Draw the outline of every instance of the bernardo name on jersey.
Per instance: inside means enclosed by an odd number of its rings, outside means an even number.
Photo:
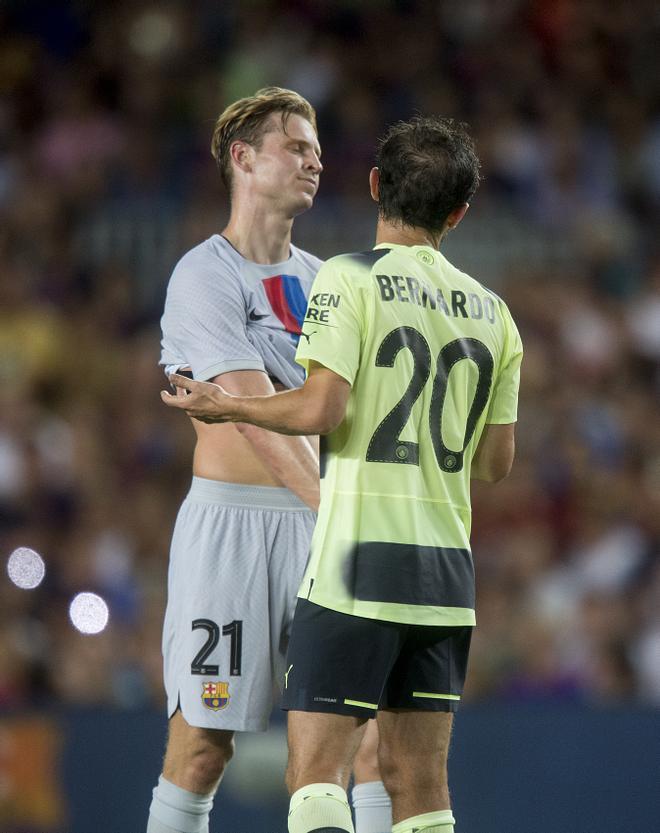
[[[470,464],[486,423],[515,423],[522,347],[517,329],[504,302],[429,247],[382,244],[369,253],[336,256],[323,265],[314,282],[296,359],[308,372],[311,361],[319,363],[346,379],[352,386],[345,419],[337,429],[322,439],[321,502],[309,563],[298,595],[319,605],[353,615],[411,624],[440,625],[474,625],[475,584],[469,541],[471,519],[470,496]]]

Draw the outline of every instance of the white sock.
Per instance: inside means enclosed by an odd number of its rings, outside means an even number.
[[[352,792],[352,801],[355,817],[355,825],[356,833],[390,833],[392,826],[392,810],[390,798],[381,780],[354,785]]]
[[[147,827],[147,833],[208,833],[209,814],[213,805],[214,794],[202,795],[185,790],[168,781],[161,774],[157,786],[153,791],[153,795]]]

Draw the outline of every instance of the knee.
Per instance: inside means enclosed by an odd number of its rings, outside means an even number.
[[[442,766],[441,762],[429,757],[412,755],[395,758],[383,755],[380,759],[380,773],[383,784],[394,804],[410,798],[411,796],[426,800],[430,799],[440,807],[449,806],[449,788],[447,782],[447,769]]]
[[[309,781],[311,777],[314,781],[314,779],[309,771],[310,767],[311,761],[306,761],[295,748],[290,747],[285,776],[285,783],[290,796]]]
[[[387,791],[394,801],[399,796],[408,795],[412,792],[426,794],[431,794],[441,788],[446,780],[446,773],[437,761],[425,755],[403,754],[394,755],[389,750],[381,748],[379,752],[379,763],[380,777]]]
[[[334,783],[346,789],[350,774],[349,766],[342,765],[342,763],[333,758],[320,755],[305,757],[297,755],[290,750],[289,759],[287,766],[285,778],[286,785],[289,795],[293,795],[298,789],[311,783]]]
[[[381,780],[379,762],[377,741],[374,743],[370,742],[370,738],[366,738],[360,746],[353,762],[353,770],[355,777],[357,783],[364,783]]]
[[[286,769],[285,778],[285,782],[287,790],[289,795],[293,795],[298,788],[298,779],[297,774],[293,765],[290,760]]]
[[[401,792],[403,788],[400,763],[399,759],[395,756],[381,743],[378,753],[378,759],[380,778],[390,796]]]
[[[195,751],[192,760],[192,764],[201,778],[210,782],[219,780],[222,776],[235,751],[235,744],[233,736],[226,736],[223,732],[220,737],[210,739],[206,738]]]
[[[165,762],[170,766],[163,771],[165,776],[184,788],[202,794],[213,792],[223,775],[226,767],[233,756],[235,748],[233,737],[228,733],[218,733],[218,738],[207,734],[197,737],[182,749],[168,751]]]

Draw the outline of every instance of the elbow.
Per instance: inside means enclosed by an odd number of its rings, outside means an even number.
[[[332,433],[341,423],[344,415],[339,413],[335,410],[322,410],[317,414],[309,431],[304,433],[312,434],[325,435]]]
[[[510,473],[512,465],[510,464],[506,466],[494,467],[489,470],[482,479],[483,479],[490,483],[498,483],[505,479]]]
[[[471,477],[474,479],[493,484],[500,482],[508,476],[510,469],[498,469],[490,468],[486,469],[482,467],[478,469],[474,468],[472,472]]]
[[[337,401],[334,397],[320,399],[310,414],[310,431],[305,433],[311,434],[326,435],[331,433],[340,425],[344,418],[345,414],[345,403]]]
[[[301,403],[304,407],[305,415],[309,423],[309,430],[304,433],[311,434],[326,435],[331,433],[338,428],[345,418],[351,387],[348,381],[329,370],[322,368],[310,375],[303,387],[303,392],[308,394]]]
[[[513,459],[515,455],[515,447],[512,441],[507,451],[507,453],[495,458],[492,462],[490,468],[490,483],[498,483],[511,474],[511,469],[513,466]]]
[[[515,447],[513,441],[504,448],[500,448],[496,453],[478,455],[475,463],[472,476],[480,480],[491,483],[498,483],[507,477],[511,471],[515,454]]]
[[[515,445],[513,439],[502,452],[494,457],[490,465],[490,482],[495,483],[502,481],[510,474],[515,456]]]

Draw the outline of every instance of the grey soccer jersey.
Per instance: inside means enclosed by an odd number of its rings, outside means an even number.
[[[186,253],[175,267],[168,286],[164,313],[161,320],[162,348],[160,363],[169,372],[189,367],[195,379],[208,380],[224,372],[255,369],[262,370],[288,388],[300,386],[304,380],[303,370],[295,363],[295,355],[312,283],[322,261],[292,245],[289,259],[281,263],[263,266],[247,260],[223,237],[216,234]]]
[[[170,716],[179,705],[189,725],[236,731],[265,730],[272,704],[272,679],[281,682],[289,626],[307,556],[315,516],[288,488],[248,486],[194,478],[191,491],[179,511],[170,554],[167,609],[163,635],[164,675]],[[259,265],[246,260],[221,235],[215,235],[189,251],[178,263],[170,279],[162,321],[162,352],[160,361],[166,372],[189,367],[195,379],[208,380],[228,371],[261,370],[291,389],[304,383],[303,371],[294,360],[310,287],[322,261],[292,246],[288,261],[271,265]]]

